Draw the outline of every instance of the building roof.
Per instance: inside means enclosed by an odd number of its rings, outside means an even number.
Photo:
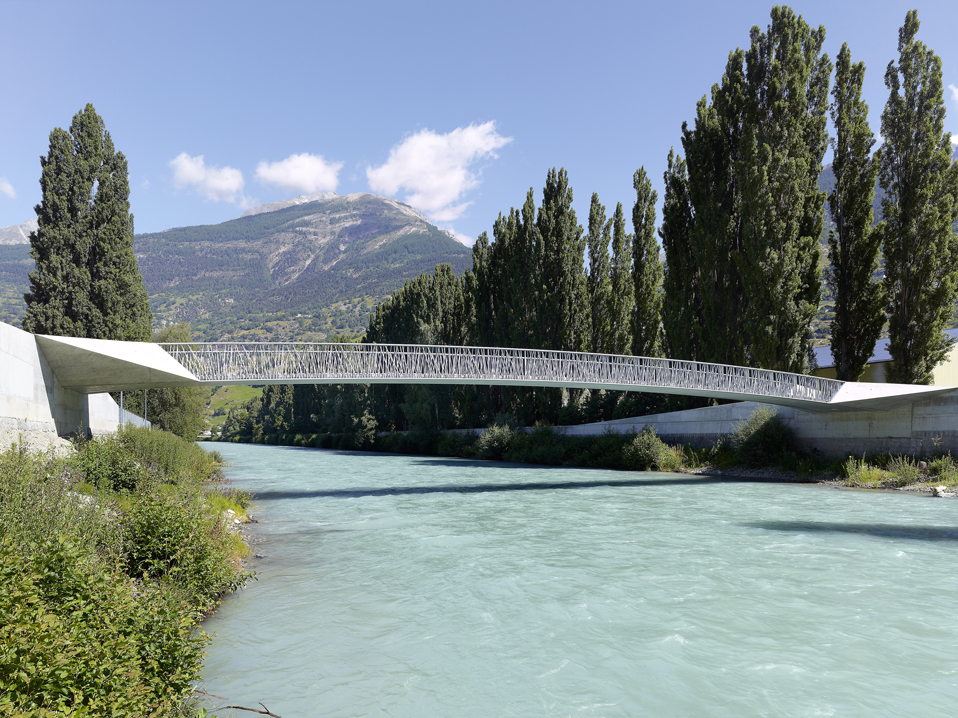
[[[891,361],[891,356],[889,350],[889,338],[880,338],[876,344],[872,356],[866,363],[871,364]],[[831,345],[814,348],[814,354],[818,368],[833,368],[835,365],[831,352]],[[944,334],[958,341],[958,328],[954,328],[945,330]]]

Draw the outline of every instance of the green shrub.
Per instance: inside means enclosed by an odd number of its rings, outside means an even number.
[[[919,481],[921,477],[921,473],[917,464],[908,457],[902,456],[896,456],[891,459],[887,466],[887,470],[891,473],[891,477],[898,486],[908,485]]]
[[[471,453],[474,453],[474,446],[477,440],[476,432],[448,432],[442,434],[437,443],[436,453],[441,456],[467,456]]]
[[[143,491],[139,493],[121,518],[125,567],[129,575],[139,578],[167,581],[178,588],[187,599],[206,609],[210,609],[221,595],[242,585],[250,576],[233,570],[229,563],[230,553],[226,528],[221,517],[207,513],[197,497],[178,492]]]
[[[842,475],[853,485],[872,487],[876,487],[881,486],[888,476],[880,469],[866,462],[864,456],[860,461],[850,456],[846,462],[842,465]]]
[[[481,459],[501,460],[508,449],[515,433],[507,424],[498,424],[494,423],[479,436],[476,442],[476,456]]]
[[[937,458],[931,461],[928,466],[928,473],[932,476],[936,477],[939,481],[946,483],[953,483],[958,481],[958,470],[952,457],[949,452],[949,454]]]
[[[84,473],[87,482],[103,490],[119,492],[132,492],[145,480],[147,473],[144,467],[129,450],[112,437],[104,437],[80,443],[74,462],[78,469]]]
[[[190,700],[194,683],[201,675],[203,646],[209,641],[204,634],[193,635],[194,616],[182,613],[181,604],[158,590],[139,587],[116,570],[91,564],[87,554],[66,540],[49,540],[25,554],[7,537],[0,544],[0,714],[40,716],[67,715],[149,716],[178,714]]]
[[[623,461],[627,468],[634,470],[648,470],[659,467],[663,453],[669,448],[658,437],[654,427],[646,425],[626,447],[623,452]]]
[[[550,465],[560,465],[563,461],[563,446],[565,437],[559,434],[552,426],[545,424],[537,424],[530,433],[513,432],[507,447],[502,454],[502,458],[509,461]]]
[[[795,432],[786,425],[774,409],[762,404],[746,419],[736,426],[731,438],[731,442],[737,462],[745,466],[754,467],[775,464],[780,454],[795,453]]]

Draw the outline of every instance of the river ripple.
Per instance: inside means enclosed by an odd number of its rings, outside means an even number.
[[[871,493],[649,473],[633,473],[245,445],[219,445],[234,484],[256,491],[257,581],[226,601],[204,629],[216,634],[205,669],[206,690],[253,708],[259,700],[283,718],[302,716],[470,716],[954,716],[958,705],[958,624],[955,619],[958,502],[903,494]]]

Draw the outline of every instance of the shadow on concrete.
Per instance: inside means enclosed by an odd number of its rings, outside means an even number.
[[[860,534],[885,538],[896,538],[925,541],[958,541],[958,527],[882,524],[862,524],[829,522],[765,521],[741,524],[747,527],[786,532],[810,532]]]

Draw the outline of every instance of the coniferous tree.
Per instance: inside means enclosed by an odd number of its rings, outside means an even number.
[[[873,351],[885,320],[882,285],[872,278],[878,266],[879,234],[873,230],[873,203],[878,162],[869,155],[875,140],[867,120],[868,108],[861,96],[865,68],[863,63],[852,63],[848,45],[844,44],[838,56],[831,114],[836,131],[833,166],[835,186],[828,199],[834,226],[828,239],[831,267],[827,280],[835,299],[835,316],[831,324],[831,350],[838,380],[857,381]]]
[[[133,218],[130,213],[127,161],[122,153],[116,152],[109,134],[91,104],[74,116],[69,132],[58,127],[51,131],[48,156],[41,158],[41,203],[36,206],[38,229],[31,235],[32,255],[37,267],[30,274],[30,290],[24,297],[28,305],[23,328],[34,333],[109,339],[148,341],[152,338],[152,319],[147,296],[133,252]]]
[[[958,239],[952,226],[958,217],[958,164],[951,161],[950,134],[943,131],[945,111],[940,58],[915,37],[920,26],[916,10],[909,11],[899,32],[899,62],[889,62],[884,81],[891,94],[880,119],[883,143],[878,180],[885,191],[882,206],[884,221],[879,225],[885,257],[885,278],[892,364],[887,375],[890,381],[912,384],[930,384],[935,366],[943,361],[952,343],[942,331],[951,317],[958,288]]]
[[[610,343],[611,333],[612,304],[609,249],[611,222],[606,220],[605,206],[600,203],[597,193],[593,193],[590,208],[587,240],[589,260],[588,283],[588,292],[591,321],[591,333],[588,349],[593,352],[606,352]]]
[[[663,274],[655,234],[657,193],[653,189],[643,167],[635,172],[633,182],[637,197],[633,210],[632,218],[634,232],[632,248],[632,271],[634,290],[634,307],[632,329],[632,354],[639,356],[655,357],[661,354],[661,296],[659,292]]]
[[[617,203],[612,222],[612,255],[610,275],[609,341],[603,351],[614,354],[628,354],[632,343],[632,331],[631,320],[634,301],[634,291],[631,268],[632,258],[632,236],[626,232],[626,224],[622,203]]]

